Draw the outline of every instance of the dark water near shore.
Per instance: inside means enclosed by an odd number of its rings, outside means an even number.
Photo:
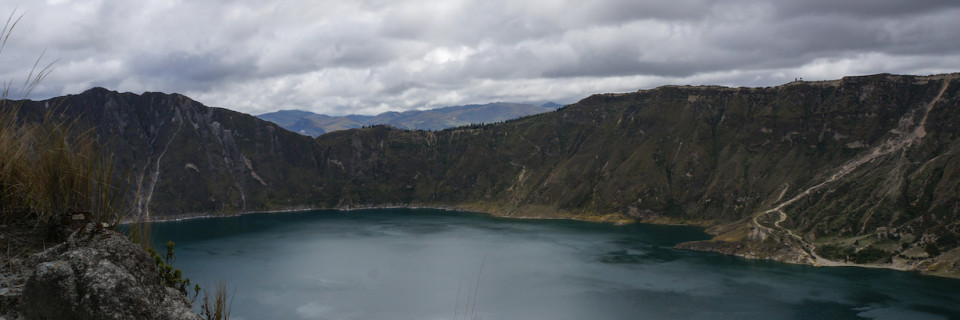
[[[176,241],[177,266],[196,283],[208,286],[223,278],[235,292],[233,319],[467,319],[473,314],[485,319],[887,319],[960,319],[960,281],[889,270],[854,268],[820,268],[750,260],[714,254],[673,250],[677,242],[709,238],[699,228],[647,225],[618,226],[574,221],[501,219],[477,214],[432,210],[386,209],[353,211],[321,211],[247,215],[238,217],[201,219],[153,224],[155,241]]]

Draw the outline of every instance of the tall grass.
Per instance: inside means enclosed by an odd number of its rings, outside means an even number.
[[[99,142],[93,129],[79,130],[76,119],[69,121],[62,118],[66,113],[57,106],[49,108],[41,121],[28,121],[20,116],[28,96],[52,70],[53,62],[41,68],[41,53],[20,89],[22,95],[19,100],[9,100],[14,81],[3,82],[0,91],[0,223],[20,222],[31,223],[37,226],[60,227],[75,219],[89,220],[116,228],[131,212],[122,208],[122,193],[114,185],[114,164]],[[127,234],[132,241],[157,256],[158,271],[168,286],[179,285],[179,290],[185,293],[190,279],[181,279],[182,273],[172,267],[173,243],[169,241],[167,258],[161,261],[153,247],[150,221],[131,221]],[[221,280],[214,288],[212,295],[205,290],[202,310],[206,319],[229,319],[233,294],[228,294],[226,282]],[[12,12],[0,33],[0,53],[6,45],[13,30],[23,16]],[[198,295],[200,288],[196,285],[195,291]]]
[[[232,304],[232,294],[229,295],[226,281],[220,279],[214,287],[212,297],[209,291],[204,290],[204,294],[203,303],[201,307],[202,315],[208,320],[228,320],[230,316]]]
[[[21,95],[20,100],[25,99],[53,70],[53,65],[58,61],[54,61],[41,68],[41,62],[45,54],[41,53],[33,65],[21,88]],[[0,52],[1,54],[11,36],[13,31],[22,18],[23,14],[18,15],[14,9],[8,17],[2,30],[0,30]],[[3,100],[10,98],[10,94],[13,87],[13,79],[4,82],[0,90],[0,94]]]
[[[91,132],[75,130],[72,123],[56,120],[53,112],[49,112],[40,123],[18,121],[17,114],[21,105],[5,99],[0,105],[0,210],[4,221],[21,220],[33,221],[39,224],[54,224],[75,217],[98,222],[116,225],[123,216],[119,206],[120,194],[113,184],[113,165]]]
[[[61,223],[75,217],[115,225],[121,220],[123,211],[119,209],[119,193],[112,185],[114,163],[106,155],[91,130],[81,131],[75,128],[76,122],[59,119],[58,107],[50,108],[41,121],[27,121],[18,116],[25,103],[24,99],[52,70],[52,63],[41,69],[39,57],[20,89],[24,96],[19,100],[9,100],[13,81],[4,82],[0,98],[0,214],[5,223],[13,221],[29,221],[41,226]],[[13,30],[23,16],[12,12],[0,33],[0,53],[5,46]]]

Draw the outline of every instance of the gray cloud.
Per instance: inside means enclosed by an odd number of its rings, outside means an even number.
[[[294,107],[328,114],[373,113],[496,101],[546,101],[573,102],[593,93],[630,91],[667,84],[716,84],[736,86],[767,86],[781,84],[799,76],[812,80],[881,72],[923,74],[960,71],[960,5],[953,1],[916,1],[870,0],[838,1],[681,0],[671,1],[474,0],[256,1],[190,1],[50,0],[18,7],[27,13],[0,57],[0,80],[23,79],[38,55],[46,49],[45,62],[57,58],[56,69],[32,95],[35,99],[74,93],[96,86],[131,92],[156,91],[183,93],[207,104],[255,114]],[[3,3],[0,12],[14,12],[14,5]]]
[[[910,1],[888,0],[851,0],[843,1],[821,0],[810,0],[808,1],[785,1],[779,5],[778,13],[782,16],[815,15],[834,15],[861,18],[890,17],[895,18],[911,15],[928,13],[940,10],[951,10],[957,7],[955,1],[945,0],[916,0]]]

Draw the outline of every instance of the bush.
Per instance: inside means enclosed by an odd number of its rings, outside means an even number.
[[[934,257],[939,255],[941,253],[939,249],[936,244],[936,243],[932,242],[928,242],[924,249],[924,250],[930,257]]]
[[[849,260],[852,255],[856,254],[854,248],[850,247],[842,248],[836,245],[824,245],[816,248],[816,253],[821,256],[828,259],[835,260]]]
[[[172,263],[175,259],[174,248],[175,250],[175,243],[169,240],[166,245],[167,250],[165,256],[162,257],[157,251],[151,248],[147,248],[148,251],[154,259],[157,267],[157,271],[161,277],[162,284],[176,289],[182,293],[188,295],[187,289],[190,284],[190,279],[182,277],[182,271],[173,267]],[[199,291],[199,287],[195,287],[195,291]]]
[[[884,250],[870,246],[869,247],[862,249],[857,252],[853,258],[853,262],[861,263],[884,262],[888,260],[892,257],[892,254]]]

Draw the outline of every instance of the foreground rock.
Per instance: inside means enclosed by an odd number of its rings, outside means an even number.
[[[23,317],[29,319],[202,319],[192,312],[190,302],[185,296],[174,289],[162,285],[153,260],[148,253],[119,233],[99,227],[93,224],[89,224],[70,235],[66,242],[36,255],[36,268],[28,279],[21,298],[20,311]]]

